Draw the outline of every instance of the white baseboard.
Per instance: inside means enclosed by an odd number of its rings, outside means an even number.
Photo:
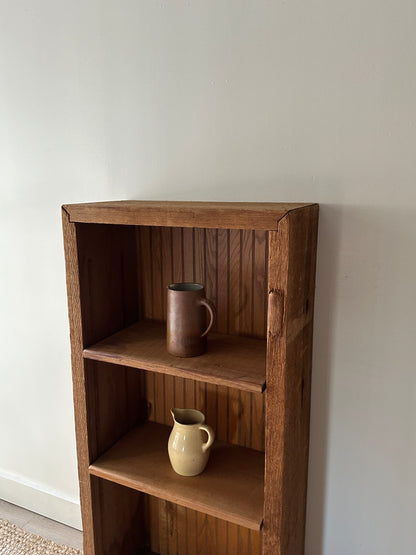
[[[5,474],[0,471],[0,498],[6,501],[77,529],[82,530],[80,506],[79,502],[75,499],[71,499],[60,493],[52,490],[48,490],[45,486],[39,484],[35,484],[20,478],[10,476]]]

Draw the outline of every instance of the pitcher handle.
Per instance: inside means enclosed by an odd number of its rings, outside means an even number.
[[[206,307],[210,315],[210,321],[208,326],[206,330],[202,333],[201,337],[203,337],[207,335],[211,329],[213,324],[214,324],[216,314],[216,310],[214,304],[209,299],[203,298],[199,302]]]
[[[202,430],[206,432],[208,436],[208,441],[205,443],[203,443],[202,448],[203,452],[206,452],[211,446],[214,441],[215,437],[215,434],[213,430],[210,426],[204,424],[199,426],[199,429]]]

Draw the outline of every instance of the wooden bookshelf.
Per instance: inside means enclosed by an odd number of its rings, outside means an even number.
[[[313,319],[318,208],[316,204],[282,203],[230,203],[123,201],[62,206],[69,312],[77,449],[85,555],[190,554],[303,555],[304,547],[309,431]],[[201,282],[217,310],[215,326],[208,338],[208,351],[197,358],[181,359],[168,355],[165,344],[166,286],[181,281]],[[167,438],[172,426],[171,407],[195,408],[202,411],[217,435],[207,467],[200,476],[188,478],[174,474],[167,457]]]

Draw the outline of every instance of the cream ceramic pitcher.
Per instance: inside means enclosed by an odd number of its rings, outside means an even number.
[[[171,413],[174,421],[174,425],[169,438],[168,445],[168,452],[171,464],[175,472],[183,476],[194,476],[200,474],[204,469],[208,461],[210,449],[215,437],[212,428],[204,424],[205,418],[203,413],[195,409],[188,409],[172,408]],[[208,440],[204,443],[201,431],[205,431],[208,436]]]

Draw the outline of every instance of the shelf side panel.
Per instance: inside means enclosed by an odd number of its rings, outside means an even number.
[[[270,232],[268,303],[268,348],[267,357],[265,489],[264,520],[264,555],[303,555],[304,549],[309,432],[312,351],[312,334],[318,214],[318,205],[289,213],[279,224],[278,232]]]
[[[93,224],[77,224],[77,239],[82,325],[84,347],[96,342],[137,321],[139,316],[137,262],[136,257],[136,239],[134,227],[125,226]]]
[[[138,553],[144,553],[150,542],[148,532],[148,500],[146,495],[114,483],[91,476],[91,485],[95,507],[94,514],[94,532],[96,552],[101,555],[113,554],[134,555]]]
[[[83,345],[79,273],[79,262],[77,246],[77,230],[75,224],[70,223],[68,214],[62,209],[62,218],[65,258],[69,321],[70,327],[71,354],[75,426],[77,449],[78,469],[83,529],[84,533],[83,538],[85,555],[98,555],[95,545],[93,531],[93,507],[91,486],[88,468],[90,461],[90,452],[87,435],[87,414],[86,393],[84,369],[84,363],[82,355]]]
[[[126,553],[135,553],[142,545],[132,538],[129,523],[137,510],[136,502],[130,504],[131,494],[103,486],[99,487],[91,481],[88,471],[90,462],[128,431],[142,416],[139,400],[144,392],[143,375],[136,371],[116,366],[111,368],[96,362],[82,360],[82,351],[86,342],[93,341],[137,320],[137,273],[135,269],[135,244],[133,232],[125,227],[119,230],[101,226],[79,225],[69,223],[67,215],[63,210],[63,222],[71,343],[71,352],[78,463],[85,555],[99,555],[110,553],[117,534],[125,539]],[[111,527],[111,514],[103,515],[103,500],[105,496],[110,505],[124,506],[123,512],[125,524],[118,527],[118,531]],[[118,419],[112,419],[115,411]]]
[[[89,464],[109,448],[138,423],[146,421],[147,404],[144,372],[139,370],[92,360],[85,359],[85,375],[87,402],[87,415],[88,437],[90,456]]]

